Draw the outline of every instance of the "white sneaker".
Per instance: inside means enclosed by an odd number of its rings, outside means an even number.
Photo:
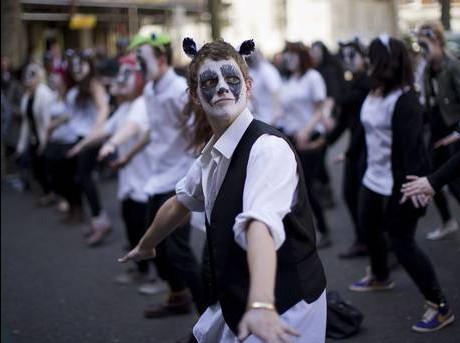
[[[138,287],[138,291],[140,294],[147,295],[153,295],[165,292],[168,290],[167,284],[162,281],[156,280],[148,282],[147,282]]]
[[[427,239],[432,240],[438,240],[442,239],[449,234],[454,232],[458,230],[459,226],[456,220],[452,219],[448,221],[442,226],[443,227],[437,228],[433,231],[428,233],[426,237]]]
[[[111,222],[106,212],[102,212],[96,217],[92,217],[92,218],[91,222],[93,227],[96,229],[106,229],[110,227],[111,227]]]
[[[117,283],[122,284],[131,284],[139,282],[147,282],[149,278],[149,277],[148,273],[142,273],[140,272],[136,269],[129,269],[115,277],[114,281]]]

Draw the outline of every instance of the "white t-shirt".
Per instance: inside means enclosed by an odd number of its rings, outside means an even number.
[[[326,86],[321,74],[312,68],[299,78],[294,76],[284,83],[281,92],[281,98],[283,109],[283,116],[279,121],[278,126],[282,128],[287,135],[294,135],[306,125],[312,116],[315,110],[315,102],[326,100]],[[325,130],[322,125],[317,125],[316,129],[321,132]]]
[[[73,144],[78,140],[78,136],[72,128],[70,124],[70,110],[65,101],[61,99],[56,99],[51,105],[49,109],[49,113],[51,120],[66,116],[69,116],[69,121],[66,122],[57,127],[52,133],[50,137],[51,142],[66,144]]]
[[[94,102],[91,98],[83,105],[77,105],[76,100],[78,93],[78,87],[74,86],[67,94],[67,103],[71,112],[70,126],[74,131],[76,135],[80,137],[84,137],[90,133],[95,123],[98,111]]]
[[[251,106],[251,110],[254,114],[255,118],[265,122],[271,125],[275,116],[275,112],[281,104],[277,104],[276,99],[279,95],[282,83],[281,78],[277,69],[272,64],[267,61],[263,60],[254,68],[250,68],[250,75],[253,81],[252,87]]]
[[[392,163],[391,159],[392,153],[392,121],[394,110],[396,103],[403,91],[399,89],[390,93],[385,97],[379,97],[371,95],[367,96],[363,104],[361,111],[361,120],[365,130],[365,136],[367,151],[367,168],[363,178],[363,183],[366,187],[375,192],[382,195],[389,196],[392,194],[393,184]]]
[[[144,148],[132,158],[128,164],[118,172],[118,199],[122,200],[128,198],[132,199],[139,202],[147,202],[148,196],[145,190],[145,186],[151,175],[151,163],[148,152]],[[105,125],[106,132],[112,135],[124,125],[129,122],[137,124],[141,131],[137,136],[130,139],[118,147],[118,151],[119,155],[123,156],[136,145],[149,128],[148,117],[144,97],[140,96],[131,102],[123,102],[108,120]]]
[[[158,194],[174,191],[176,183],[183,177],[193,161],[192,153],[187,149],[189,144],[184,135],[183,129],[183,123],[185,119],[183,115],[183,109],[188,100],[187,87],[185,79],[177,75],[171,67],[155,85],[148,83],[145,88],[144,93],[147,106],[151,136],[151,141],[147,147],[152,166],[151,176],[145,188],[146,192],[151,196]]]
[[[283,220],[297,200],[297,188],[299,180],[295,155],[286,141],[282,138],[265,134],[257,139],[250,151],[243,194],[243,210],[236,218],[233,228],[235,242],[243,248],[247,250],[246,230],[247,224],[254,219],[265,223],[273,238],[276,250],[282,245],[285,239]],[[199,158],[195,161],[186,175],[177,185],[176,190],[177,199],[192,211],[203,211],[209,219],[217,195],[227,172],[234,150],[254,118],[247,108],[217,140],[213,137],[203,150]],[[289,325],[300,331],[301,335],[298,341],[324,342],[324,337],[326,318],[326,308],[325,293],[311,305],[302,300],[283,314],[282,319]],[[209,307],[201,317],[193,330],[195,336],[200,343],[224,342],[235,343],[237,339],[224,320],[219,303]],[[252,335],[247,342],[257,342]]]

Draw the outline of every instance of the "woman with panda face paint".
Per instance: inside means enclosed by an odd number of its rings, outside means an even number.
[[[109,114],[108,97],[104,87],[96,78],[94,64],[90,51],[84,51],[80,53],[70,52],[68,59],[70,74],[76,85],[68,92],[66,100],[70,108],[71,114],[70,125],[81,141],[86,137],[103,126]],[[97,159],[98,147],[94,147],[77,154],[78,150],[76,145],[76,149],[72,149],[69,153],[69,157],[77,155],[77,169],[76,173],[77,181],[81,187],[83,193],[88,201],[91,213],[91,221],[89,230],[85,232],[86,239],[86,243],[91,246],[99,244],[110,231],[111,224],[109,218],[102,208],[100,201],[100,197],[93,176],[93,172],[97,163]]]
[[[422,56],[427,60],[422,79],[422,88],[429,119],[431,135],[430,149],[432,161],[435,168],[439,167],[449,159],[455,152],[460,150],[460,143],[448,143],[455,135],[460,133],[460,63],[455,57],[451,56],[445,48],[445,39],[442,27],[439,23],[426,23],[420,27],[417,33],[418,42],[422,51]],[[446,197],[443,192],[438,192],[434,197],[434,202],[441,216],[443,225],[428,233],[427,238],[431,240],[439,240],[458,230],[459,225],[452,214]],[[460,204],[460,178],[448,184],[449,191]]]
[[[27,66],[24,73],[23,80],[26,90],[21,99],[20,107],[22,118],[21,126],[16,151],[17,155],[21,161],[26,161],[30,160],[33,174],[42,189],[43,194],[39,201],[39,205],[48,205],[54,198],[52,191],[46,164],[46,160],[43,153],[47,143],[47,128],[50,120],[49,109],[55,98],[55,94],[45,83],[45,71],[37,64],[32,63]]]
[[[136,55],[132,54],[120,57],[118,74],[111,84],[110,93],[117,98],[118,106],[114,113],[103,126],[94,130],[74,147],[72,154],[76,154],[96,145],[105,139],[113,139],[124,127],[132,127],[134,131],[131,138],[117,146],[118,158],[111,161],[111,167],[118,170],[118,198],[121,203],[121,211],[129,243],[133,249],[146,230],[145,220],[148,196],[144,188],[151,174],[150,161],[147,151],[143,147],[149,142],[145,138],[148,133],[148,119],[145,101],[142,93],[145,82],[141,73],[137,69]],[[149,265],[147,261],[137,262],[137,270],[128,272],[117,277],[116,281],[120,283],[147,280],[148,276]],[[100,155],[103,159],[108,156]]]
[[[324,342],[326,317],[325,278],[321,263],[316,252],[315,235],[311,212],[308,203],[301,165],[287,138],[274,128],[254,119],[247,106],[251,85],[247,66],[242,56],[251,53],[255,47],[252,41],[244,41],[238,52],[230,45],[222,41],[208,43],[198,50],[193,39],[185,38],[184,50],[192,59],[189,69],[189,91],[194,104],[195,117],[191,133],[193,146],[203,151],[176,187],[176,194],[161,207],[147,232],[136,247],[119,261],[138,260],[155,257],[155,247],[178,226],[191,211],[205,211],[209,273],[205,275],[209,289],[208,307],[194,327],[194,335],[199,343],[236,342],[243,339],[247,342],[289,342],[295,337],[302,342]]]
[[[313,179],[320,176],[326,147],[322,147],[315,150],[308,150],[308,142],[319,137],[325,132],[325,127],[321,123],[323,116],[323,105],[326,98],[326,85],[321,75],[314,69],[308,49],[303,43],[287,43],[283,56],[286,68],[291,72],[289,77],[282,87],[280,96],[283,110],[283,115],[277,125],[292,141],[301,160],[311,204],[317,223],[319,233],[318,240],[318,248],[324,248],[330,246],[329,229],[321,206],[317,196],[312,190],[313,186]]]
[[[421,196],[412,195],[408,201],[401,200],[401,187],[407,175],[426,174],[429,166],[423,138],[423,116],[418,97],[413,88],[413,73],[407,50],[403,42],[383,34],[372,41],[369,47],[370,76],[372,81],[371,91],[364,101],[361,111],[361,121],[364,127],[367,156],[367,163],[360,190],[358,211],[360,226],[365,228],[370,262],[370,266],[366,276],[350,285],[348,289],[358,292],[366,292],[390,290],[394,287],[388,264],[388,249],[387,236],[398,260],[424,297],[426,311],[421,319],[412,326],[413,331],[423,333],[439,330],[453,322],[455,317],[447,302],[430,260],[418,246],[415,237],[418,219],[426,212],[422,208],[426,200]]]

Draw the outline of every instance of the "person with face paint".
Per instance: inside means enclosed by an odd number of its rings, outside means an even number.
[[[111,86],[111,94],[118,99],[118,108],[102,127],[94,131],[76,145],[73,153],[78,153],[92,146],[96,145],[104,139],[114,139],[119,131],[128,126],[133,127],[136,131],[131,137],[121,144],[117,145],[118,158],[111,162],[111,166],[118,169],[118,198],[121,203],[121,211],[129,243],[133,249],[146,230],[145,221],[148,195],[143,188],[151,175],[150,158],[145,148],[132,153],[140,143],[145,147],[145,137],[148,132],[149,125],[145,100],[142,93],[145,82],[141,73],[137,68],[137,63],[135,54],[122,56],[118,59],[119,71]],[[137,268],[120,275],[114,280],[119,283],[128,283],[144,281],[148,280],[149,265],[147,261],[136,262]]]
[[[183,113],[184,107],[187,102],[186,85],[185,79],[177,75],[171,67],[172,61],[171,39],[165,34],[153,34],[148,36],[140,35],[134,37],[130,45],[130,49],[136,51],[139,64],[148,81],[144,89],[144,96],[148,107],[150,143],[145,147],[150,158],[151,170],[149,179],[144,187],[149,198],[148,203],[146,228],[148,227],[162,205],[174,192],[176,183],[183,177],[193,161],[191,153],[188,148],[189,144],[186,139],[183,128],[187,120]],[[144,316],[148,318],[157,318],[191,312],[193,301],[200,313],[205,307],[202,302],[202,288],[199,265],[191,249],[190,242],[190,228],[188,217],[175,232],[157,247],[158,255],[154,261],[159,277],[167,282],[170,293],[165,303],[149,305],[144,311]],[[127,127],[117,136],[111,139],[103,146],[100,153],[101,157],[105,156],[130,135],[131,128]],[[158,292],[158,283],[142,285],[139,289],[140,292],[150,294]]]
[[[201,343],[228,343],[243,340],[247,342],[284,342],[296,337],[299,342],[324,342],[326,319],[325,276],[316,250],[314,226],[303,178],[302,167],[288,139],[271,126],[254,119],[247,107],[252,84],[244,58],[254,50],[253,40],[243,42],[238,52],[229,44],[223,41],[208,43],[198,50],[194,41],[188,37],[183,42],[184,50],[192,59],[189,69],[189,91],[194,103],[195,116],[191,134],[193,145],[203,151],[176,187],[176,194],[167,200],[158,212],[147,232],[136,247],[119,262],[155,257],[157,245],[166,237],[193,211],[205,211],[209,268],[208,282],[210,291],[207,309],[193,329],[196,340]]]
[[[76,162],[75,158],[69,159],[67,156],[68,151],[77,143],[78,137],[71,126],[70,121],[70,109],[66,102],[66,96],[67,88],[65,82],[61,74],[55,73],[49,77],[49,86],[56,92],[57,96],[49,108],[50,122],[47,129],[47,146],[45,150],[45,155],[53,186],[57,194],[63,197],[69,206],[68,210],[62,221],[68,224],[83,222],[83,215],[81,193],[75,178]]]
[[[445,47],[445,40],[442,25],[435,23],[423,24],[418,31],[417,35],[422,54],[427,63],[423,75],[423,90],[425,106],[428,112],[431,132],[432,159],[434,168],[438,168],[450,158],[456,151],[460,150],[460,143],[446,144],[453,132],[460,129],[460,62],[448,53]],[[435,195],[434,200],[443,221],[443,225],[427,234],[427,238],[431,240],[438,240],[457,230],[459,225],[451,213],[445,194],[441,191]],[[447,186],[455,199],[460,203],[460,180],[454,180]]]
[[[69,90],[66,99],[71,111],[70,125],[81,141],[93,131],[99,130],[104,124],[109,114],[108,97],[104,87],[95,77],[94,63],[92,59],[92,54],[89,50],[78,53],[74,52],[70,52],[68,56],[68,61],[70,74],[76,85]],[[95,246],[101,243],[110,231],[111,227],[110,221],[106,213],[101,206],[99,193],[93,178],[93,172],[97,163],[97,159],[98,147],[96,146],[77,154],[77,169],[76,173],[77,179],[83,193],[88,201],[91,213],[91,223],[88,231],[85,231],[86,243],[91,246]],[[71,149],[68,154],[70,158],[75,155],[75,150]]]
[[[16,150],[16,154],[23,160],[27,155],[30,159],[33,173],[42,190],[43,194],[39,201],[39,205],[47,205],[54,201],[54,195],[52,191],[48,173],[46,167],[46,160],[43,154],[46,144],[46,133],[50,118],[48,109],[55,98],[54,92],[44,83],[45,77],[43,69],[39,65],[31,63],[25,69],[23,81],[26,90],[21,100],[21,110],[22,120],[19,137]]]
[[[342,95],[342,102],[339,114],[337,118],[335,127],[325,135],[310,143],[312,149],[316,149],[324,144],[331,145],[335,143],[348,128],[350,131],[350,140],[344,158],[345,162],[343,180],[343,193],[347,207],[351,216],[355,229],[355,240],[351,247],[346,251],[339,254],[339,258],[352,258],[356,257],[367,256],[367,250],[364,230],[359,226],[358,215],[358,196],[362,178],[364,174],[366,161],[365,154],[365,142],[363,128],[360,119],[360,113],[362,105],[371,88],[371,81],[367,73],[367,69],[363,47],[357,39],[352,41],[339,43],[340,47],[339,54],[345,68],[345,89]]]
[[[361,120],[364,125],[367,156],[367,166],[362,182],[359,198],[359,218],[361,227],[365,228],[370,261],[370,268],[364,278],[350,285],[350,290],[360,292],[389,290],[395,287],[391,279],[388,264],[388,254],[387,235],[397,258],[421,292],[426,301],[426,311],[421,320],[412,325],[413,330],[420,333],[438,330],[453,322],[455,317],[447,303],[433,267],[429,259],[416,244],[415,235],[418,220],[425,212],[423,207],[424,199],[414,195],[408,201],[401,203],[401,187],[407,175],[426,175],[429,165],[423,137],[423,113],[416,93],[413,88],[413,74],[408,52],[403,42],[387,35],[383,35],[372,41],[369,48],[370,74],[373,83],[371,91],[364,102],[361,112]]]
[[[253,86],[250,100],[251,102],[251,109],[257,119],[270,124],[275,124],[282,112],[279,94],[281,87],[281,77],[278,71],[270,62],[265,59],[260,50],[258,50],[248,58],[247,62],[250,69],[250,75],[253,81]]]
[[[319,232],[318,243],[318,248],[324,248],[330,246],[329,229],[317,194],[312,190],[314,180],[320,173],[321,166],[324,155],[325,147],[314,150],[308,150],[308,142],[317,138],[325,132],[325,127],[321,123],[323,116],[323,105],[326,98],[326,89],[324,81],[320,74],[312,68],[312,63],[308,48],[304,44],[300,43],[287,43],[284,53],[285,66],[290,72],[290,77],[283,85],[281,92],[281,99],[283,110],[283,115],[278,122],[277,125],[293,142],[300,157],[307,184],[307,189]]]

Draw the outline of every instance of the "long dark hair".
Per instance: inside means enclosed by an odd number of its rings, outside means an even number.
[[[77,106],[82,107],[87,106],[90,101],[94,101],[94,98],[92,90],[93,82],[96,76],[96,71],[95,62],[91,52],[85,51],[78,53],[78,57],[81,59],[81,62],[87,62],[89,66],[89,72],[83,80],[76,82],[76,86],[78,90],[78,93],[75,101]],[[70,56],[70,59],[74,57],[75,56]]]
[[[309,49],[306,45],[301,42],[286,42],[285,48],[284,48],[283,52],[289,52],[297,54],[299,58],[299,67],[301,75],[302,75],[307,71],[313,67],[313,63],[312,59],[310,55]]]
[[[370,64],[371,78],[373,82],[372,90],[382,89],[384,97],[392,91],[398,88],[409,87],[413,88],[414,77],[411,63],[407,48],[403,42],[394,38],[390,38],[386,41],[380,37],[373,40],[370,45],[368,53]]]

